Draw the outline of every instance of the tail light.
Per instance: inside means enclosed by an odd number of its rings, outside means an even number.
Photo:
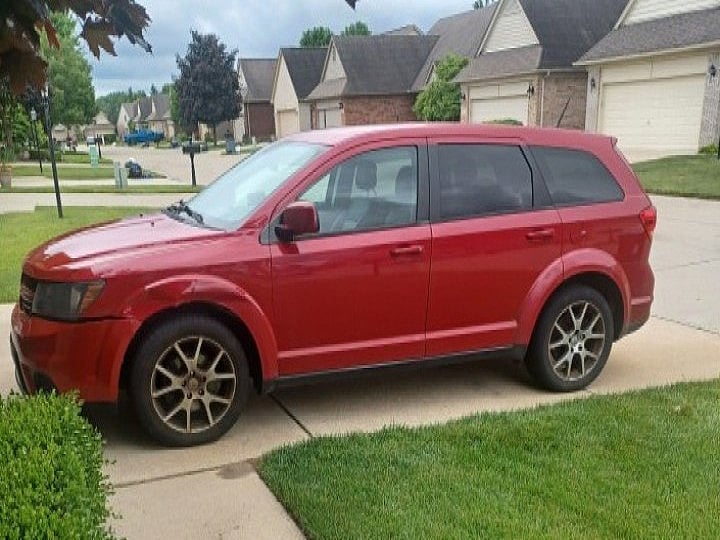
[[[649,206],[641,211],[639,215],[640,220],[646,232],[650,238],[652,238],[657,222],[657,209],[653,206]]]

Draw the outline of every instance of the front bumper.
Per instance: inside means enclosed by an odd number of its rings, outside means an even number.
[[[16,378],[22,391],[26,393],[35,393],[41,390],[56,390],[61,393],[76,390],[83,401],[90,402],[112,402],[117,401],[120,371],[126,350],[138,327],[135,321],[128,319],[108,319],[70,323],[46,320],[41,318],[29,316],[17,306],[13,310],[11,322],[11,351],[16,369]]]

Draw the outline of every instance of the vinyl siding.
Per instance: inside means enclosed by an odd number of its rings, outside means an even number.
[[[518,0],[510,0],[502,6],[502,12],[498,15],[494,25],[491,29],[483,50],[485,52],[491,52],[539,44],[538,39],[524,12]]]
[[[662,18],[683,13],[713,8],[720,7],[720,0],[686,0],[682,1],[674,0],[637,0],[630,8],[622,25],[629,25],[649,20]]]
[[[328,80],[344,78],[346,77],[345,71],[343,67],[336,49],[334,45],[332,45],[329,54],[325,74],[322,80]]]

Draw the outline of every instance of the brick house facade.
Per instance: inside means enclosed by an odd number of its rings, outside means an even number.
[[[417,120],[413,107],[416,95],[411,94],[392,96],[378,96],[348,97],[343,99],[341,112],[342,124],[346,126],[359,125],[395,123],[413,121]],[[318,109],[313,108],[313,126],[318,126],[319,122],[318,115]]]

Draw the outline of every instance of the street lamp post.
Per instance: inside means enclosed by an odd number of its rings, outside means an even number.
[[[52,135],[51,110],[51,94],[50,87],[48,86],[46,95],[43,100],[45,117],[46,130],[48,134],[49,150],[50,158],[52,169],[58,217],[62,219],[63,217],[63,213],[58,176],[55,155],[54,141]]]
[[[30,115],[32,123],[34,141],[38,155],[39,165],[41,175],[43,172],[42,158],[37,131],[36,120],[37,122],[37,113],[34,107],[30,111]]]

